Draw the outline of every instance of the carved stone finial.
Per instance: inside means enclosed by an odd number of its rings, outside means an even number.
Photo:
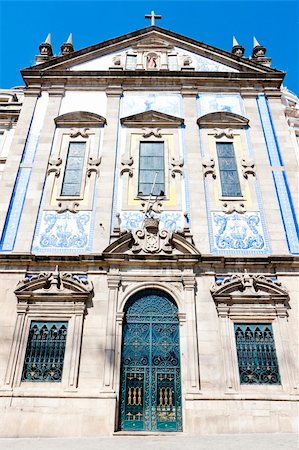
[[[256,38],[254,36],[253,41],[253,43],[252,58],[258,62],[262,63],[263,65],[270,66],[271,60],[270,58],[265,57],[266,53],[266,49],[264,46],[260,45]]]
[[[67,42],[66,42],[62,44],[61,49],[62,55],[67,55],[74,52],[74,49],[72,41],[72,34],[71,32],[68,38]]]
[[[244,47],[239,44],[234,35],[233,37],[233,41],[232,54],[239,57],[243,57],[245,51]]]
[[[51,43],[51,35],[50,32],[47,36],[46,40],[42,43],[39,45],[40,55],[48,59],[48,58],[53,56],[53,53]]]
[[[263,57],[264,57],[266,53],[266,49],[265,47],[260,45],[256,38],[254,36],[253,41],[253,45],[252,58]]]

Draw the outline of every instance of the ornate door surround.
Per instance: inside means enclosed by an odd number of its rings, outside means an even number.
[[[126,306],[123,330],[121,368],[120,408],[119,428],[123,430],[150,431],[182,431],[182,412],[181,389],[179,326],[178,309],[171,297],[164,292],[157,289],[146,289],[132,296]]]

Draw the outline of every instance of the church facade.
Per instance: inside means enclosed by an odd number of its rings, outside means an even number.
[[[117,433],[222,433],[296,431],[298,406],[298,265],[299,261],[298,218],[299,98],[282,87],[284,73],[271,67],[265,48],[255,40],[251,58],[244,57],[244,48],[234,39],[231,53],[153,25],[75,52],[71,38],[61,46],[61,56],[54,56],[49,36],[41,45],[35,65],[21,71],[26,87],[0,91],[0,193],[0,259],[2,312],[0,322],[0,382],[1,436],[92,436]]]

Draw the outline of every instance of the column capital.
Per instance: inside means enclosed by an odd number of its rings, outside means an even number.
[[[181,95],[186,97],[187,96],[192,97],[196,97],[198,94],[198,89],[193,87],[194,86],[182,86],[181,91]]]
[[[108,85],[105,91],[107,96],[114,97],[120,97],[122,95],[123,91],[123,89],[121,85],[110,85],[109,87]]]

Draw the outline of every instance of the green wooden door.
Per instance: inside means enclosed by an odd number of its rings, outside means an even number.
[[[123,330],[120,402],[120,429],[124,430],[163,431],[182,431],[182,425],[180,361],[179,336],[179,324],[176,306],[168,295],[161,291],[155,290],[146,290],[132,297],[127,306]]]

